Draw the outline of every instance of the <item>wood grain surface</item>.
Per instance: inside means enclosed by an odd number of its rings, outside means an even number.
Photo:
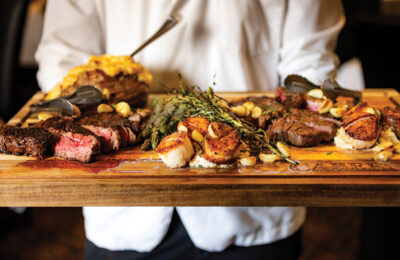
[[[291,148],[292,158],[300,162],[295,166],[282,162],[276,162],[272,164],[258,164],[252,168],[240,167],[236,169],[167,169],[153,152],[142,152],[138,147],[123,150],[115,154],[98,156],[94,163],[87,164],[55,158],[51,158],[41,161],[26,156],[0,155],[0,206],[127,206],[142,205],[153,206],[157,205],[168,206],[400,206],[400,156],[396,155],[392,160],[385,162],[373,160],[373,153],[364,151],[343,151],[332,145],[321,145],[310,148]],[[365,90],[363,96],[365,101],[378,108],[390,105],[389,96],[400,101],[399,94],[391,89]],[[7,124],[21,125],[30,120],[27,116],[30,103],[40,100],[44,95],[38,92]],[[242,97],[244,93],[224,93],[224,97],[232,99]],[[246,93],[247,95],[274,95],[271,93]]]

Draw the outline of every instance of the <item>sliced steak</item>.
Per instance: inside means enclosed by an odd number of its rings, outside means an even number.
[[[102,152],[116,151],[122,147],[132,144],[136,142],[136,135],[140,129],[139,122],[136,122],[137,118],[132,116],[132,119],[124,118],[115,113],[93,113],[78,120],[78,123],[83,127],[100,137],[102,145]]]
[[[292,145],[299,147],[309,147],[314,146],[322,142],[324,138],[320,131],[314,129],[304,124],[296,122],[291,122],[284,119],[286,118],[280,118],[271,125],[268,130],[268,135],[271,141],[283,141]]]
[[[337,129],[341,124],[341,122],[332,118],[325,117],[317,113],[308,110],[298,109],[293,109],[289,116],[288,115],[287,120],[302,123],[309,127],[315,129],[324,133],[324,141],[331,141],[334,137],[336,133]]]
[[[82,127],[70,118],[52,117],[35,125],[36,127],[40,127],[55,135],[56,139],[53,149],[54,149],[54,155],[63,158],[80,161],[86,163],[91,161],[94,157],[94,155],[100,153],[100,142],[97,136],[88,130]]]
[[[324,117],[316,113],[306,110],[298,109],[294,109],[290,114],[273,122],[270,126],[267,132],[270,139],[276,141],[283,141],[299,147],[307,147],[314,146],[322,142],[328,142],[332,140],[336,134],[337,128],[340,124],[339,121],[329,118]]]
[[[48,151],[48,147],[51,145],[53,136],[52,134],[43,129],[34,127],[30,128],[23,128],[12,126],[6,125],[0,128],[0,152],[18,155],[30,155],[38,159],[44,159]]]

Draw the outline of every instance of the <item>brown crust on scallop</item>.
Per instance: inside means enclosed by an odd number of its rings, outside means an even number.
[[[233,154],[240,144],[240,140],[238,134],[235,129],[228,125],[220,123],[215,123],[219,125],[218,126],[219,133],[217,134],[220,138],[214,138],[208,134],[206,135],[205,139],[204,158],[207,160],[217,164],[226,164],[231,162],[236,158],[233,158]]]
[[[381,127],[380,129],[379,121],[378,117],[374,114],[367,112],[368,104],[364,102],[350,109],[343,117],[343,126],[346,134],[352,138],[364,141],[371,141],[377,138],[379,134]]]
[[[186,118],[185,121],[181,121],[180,124],[182,123],[188,130],[189,136],[191,136],[192,132],[195,130],[197,130],[200,134],[204,136],[207,132],[208,127],[210,123],[208,119],[201,117],[188,117],[190,118]]]
[[[179,132],[175,132],[167,136],[160,142],[155,151],[158,153],[165,153],[184,143],[186,136],[187,138],[187,133],[178,131]]]
[[[356,120],[352,122],[345,127],[345,132],[351,137],[360,140],[366,141],[370,141],[375,139],[379,136],[380,129],[377,118],[374,115],[370,114],[371,116],[367,117],[363,117]]]

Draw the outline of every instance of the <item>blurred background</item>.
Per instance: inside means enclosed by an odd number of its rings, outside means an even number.
[[[341,63],[338,80],[344,87],[389,88],[400,89],[396,76],[400,67],[400,0],[344,0],[343,4],[347,18],[347,24],[340,35],[337,50]],[[394,208],[309,208],[307,221],[303,229],[303,253],[301,259],[399,259],[397,248],[397,236],[400,232],[399,209]],[[36,79],[37,65],[34,59],[34,53],[40,39],[46,0],[1,0],[0,8],[0,124],[12,117],[33,94],[39,90]],[[85,241],[81,208],[29,208],[24,211],[18,209],[0,208],[0,259],[82,259]]]

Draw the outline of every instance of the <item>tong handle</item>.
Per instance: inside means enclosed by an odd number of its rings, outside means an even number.
[[[129,55],[132,56],[132,57],[143,49],[148,45],[161,36],[167,32],[171,29],[177,24],[179,23],[180,19],[181,18],[176,15],[170,15],[169,17],[157,32],[150,38],[139,47],[131,54]]]

